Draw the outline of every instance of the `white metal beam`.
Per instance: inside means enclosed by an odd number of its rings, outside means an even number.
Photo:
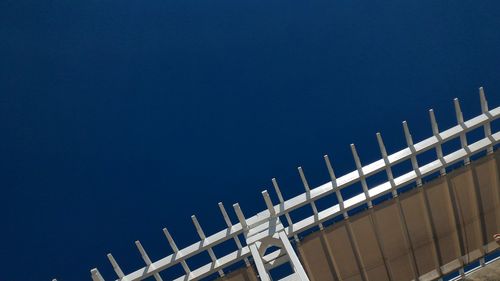
[[[412,167],[415,172],[417,176],[417,181],[416,179],[417,186],[421,186],[422,184],[422,176],[419,169],[418,161],[417,161],[415,148],[413,144],[413,140],[409,130],[408,125],[406,121],[403,121],[403,126],[406,142],[412,153],[411,158]]]
[[[174,252],[175,255],[179,255],[182,256],[182,254],[179,250],[175,242],[172,237],[167,228],[163,228],[164,235],[165,235],[167,239],[170,246]],[[185,260],[181,260],[183,261],[180,261],[182,267],[186,274],[189,275],[191,271]]]
[[[294,270],[295,274],[299,277],[298,281],[309,281],[309,279],[305,271],[288,238],[284,231],[280,231],[279,233],[279,237],[287,253],[290,260],[290,262]]]
[[[195,215],[192,215],[191,217],[193,222],[202,242],[206,239],[205,233],[204,232]],[[207,251],[208,253],[212,261],[212,262],[217,263],[217,258],[212,248],[208,246]],[[222,269],[221,268],[218,272],[220,276],[220,277],[224,277],[224,273]]]
[[[108,259],[110,263],[111,263],[113,268],[115,272],[121,281],[122,280],[123,280],[125,276],[122,270],[110,252],[109,254],[107,254]]]
[[[446,174],[446,167],[445,169],[446,164],[444,161],[442,148],[441,144],[443,141],[441,136],[439,132],[439,129],[438,124],[435,117],[434,110],[430,108],[429,113],[430,119],[431,121],[431,125],[434,137],[436,138],[438,142],[435,148],[438,160],[440,160],[444,168],[440,169],[440,173],[442,176]]]
[[[251,245],[250,244],[250,249],[253,258],[261,281],[271,281],[270,277],[265,267],[262,259],[255,243]]]
[[[454,98],[454,106],[456,114],[456,117],[458,125],[465,129],[460,133],[460,139],[461,145],[464,150],[465,148],[470,157],[470,151],[467,150],[467,142],[465,126],[463,116],[458,98]],[[467,165],[470,163],[470,159],[471,158],[467,157],[464,160],[464,164]]]
[[[152,262],[142,245],[138,239],[137,241],[135,241],[136,246],[138,249],[144,262],[145,262],[147,266],[151,266],[152,264]],[[156,281],[163,281],[159,273],[154,273],[154,275],[153,275]]]
[[[332,185],[332,189],[333,189],[336,195],[340,210],[343,211],[344,209],[344,202],[343,197],[338,187],[337,180],[334,170],[332,166],[329,158],[328,155],[324,155],[325,164],[326,164],[330,177]],[[347,218],[348,216],[347,212],[344,212],[344,218]]]
[[[358,173],[359,181],[360,179],[362,187],[365,197],[369,199],[369,189],[366,181],[366,177],[363,171],[363,168],[358,154],[356,148],[354,144],[350,144],[351,150],[355,163]],[[373,207],[372,200],[367,200],[368,209]]]
[[[301,180],[306,191],[306,196],[310,196],[309,195],[311,191],[308,183],[303,171],[302,167],[298,167],[298,170]],[[318,213],[318,211],[315,203],[312,199],[310,202],[310,204],[311,206],[315,217],[317,217]],[[323,230],[323,226],[320,222],[319,224],[319,228]]]
[[[481,112],[484,114],[488,114],[488,102],[487,102],[483,87],[480,87],[479,90],[480,99],[481,107]],[[490,138],[491,138],[491,127],[490,123],[485,123],[484,126],[484,131],[485,137]],[[491,147],[488,147],[487,152],[489,154],[493,153],[493,146],[489,146]]]
[[[272,182],[276,193],[280,202],[280,206],[284,203],[284,199],[282,195],[281,191],[277,182],[276,178],[272,178]],[[289,226],[293,225],[293,223],[289,213],[285,213],[284,215],[287,222]],[[297,243],[299,240],[298,236],[294,234],[294,238]]]
[[[405,136],[407,136],[407,147],[390,155],[382,153],[382,158],[370,164],[362,166],[354,146],[351,147],[356,164],[356,170],[338,178],[335,175],[327,157],[325,159],[332,180],[311,190],[301,168],[299,170],[306,192],[285,201],[273,179],[280,203],[274,206],[269,205],[270,198],[265,196],[267,210],[251,217],[245,218],[238,204],[233,205],[240,222],[234,225],[228,224],[226,219],[227,228],[206,237],[201,227],[197,227],[201,241],[179,250],[173,241],[168,239],[175,253],[148,265],[144,267],[125,276],[113,257],[109,253],[108,257],[115,271],[120,279],[133,281],[142,280],[178,263],[183,265],[186,275],[175,280],[197,280],[223,268],[250,255],[250,249],[246,246],[238,246],[238,250],[218,259],[211,255],[212,262],[193,271],[189,270],[185,260],[204,251],[212,252],[212,247],[230,239],[237,239],[237,235],[253,227],[260,226],[272,216],[285,216],[290,226],[285,229],[287,237],[295,235],[307,229],[320,224],[329,219],[340,214],[346,215],[348,210],[365,203],[370,205],[371,200],[437,171],[445,172],[445,168],[452,164],[463,160],[467,163],[470,156],[484,150],[491,150],[500,140],[500,132],[491,133],[491,128],[489,124],[500,117],[500,107],[489,110],[481,87],[480,92],[482,114],[468,120],[464,121],[458,100],[454,101],[457,120],[458,125],[439,133],[433,110],[429,111],[433,132],[433,136],[414,144],[409,131],[405,129]],[[369,188],[366,184],[366,178],[374,174],[385,170],[389,175],[390,167],[408,159],[416,159],[416,155],[431,149],[436,149],[438,159],[430,162],[396,178],[388,177],[388,182]],[[339,200],[338,204],[320,212],[313,206],[314,215],[298,222],[293,222],[288,213],[306,205],[315,206],[315,201],[333,193],[337,194]],[[342,199],[340,190],[349,186],[360,181],[364,189],[362,193],[346,200]],[[442,153],[441,144],[458,137],[461,141],[462,148],[446,155]],[[484,127],[486,137],[472,144],[467,144],[466,133],[480,127]],[[102,276],[94,268],[91,272],[93,281],[103,281]],[[379,145],[382,151],[383,144],[380,137]]]
[[[223,216],[227,226],[228,226],[228,229],[232,228],[232,223],[228,215],[222,202],[219,202],[218,205]],[[233,236],[234,240],[237,246],[239,251],[243,250],[242,249],[242,245],[240,239],[239,240],[238,236]],[[250,266],[250,262],[249,262],[248,258],[245,257],[244,260],[246,266]]]

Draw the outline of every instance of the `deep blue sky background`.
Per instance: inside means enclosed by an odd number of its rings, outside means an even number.
[[[452,98],[460,97],[466,119],[479,113],[478,86],[484,85],[491,106],[500,105],[500,1],[387,1],[329,0],[307,1],[244,0],[186,1],[159,0],[143,1],[39,1],[4,0],[0,2],[0,239],[1,280],[89,280],[89,270],[97,265],[107,280],[115,277],[104,255],[110,250],[126,272],[143,265],[133,241],[140,238],[153,260],[171,253],[160,229],[167,225],[180,247],[189,245],[198,238],[189,216],[196,213],[207,234],[225,227],[216,203],[222,200],[228,207],[238,201],[249,216],[265,207],[259,191],[272,187],[270,179],[277,176],[286,198],[304,191],[295,167],[302,165],[311,184],[315,186],[329,179],[321,156],[329,153],[339,175],[355,169],[348,144],[356,143],[363,162],[368,163],[380,157],[374,133],[381,131],[390,153],[400,149],[405,145],[400,121],[407,119],[416,141],[431,134],[427,110],[434,106],[442,129],[454,125]]]

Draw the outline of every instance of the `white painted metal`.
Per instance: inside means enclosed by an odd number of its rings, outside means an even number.
[[[429,112],[431,123],[432,130],[435,138],[437,139],[438,143],[435,147],[438,160],[441,162],[442,167],[440,170],[440,174],[445,176],[446,172],[446,162],[444,161],[442,147],[441,145],[443,141],[439,132],[439,128],[434,114],[434,110],[430,108]]]
[[[489,114],[488,109],[488,104],[485,96],[483,87],[480,87],[479,90],[481,106],[481,110],[483,114]],[[484,131],[485,137],[489,138],[491,141],[491,127],[490,123],[485,123],[484,126]],[[493,147],[492,145],[488,147],[487,152],[489,154],[491,154],[493,151]]]
[[[458,125],[464,127],[464,121],[463,116],[458,98],[454,98],[454,104],[456,115],[456,117]],[[460,134],[460,140],[462,148],[463,149],[465,150],[469,157],[470,155],[470,151],[467,146],[466,130],[463,130]],[[471,158],[467,157],[464,160],[464,164],[467,165],[470,163],[470,159]]]
[[[229,228],[231,228],[233,226],[231,220],[230,220],[228,215],[222,202],[219,202],[218,204],[225,221],[228,227]],[[237,237],[239,236],[235,236],[233,237],[239,251],[243,250],[242,249],[242,245],[240,239]],[[244,257],[244,261],[246,266],[250,266],[250,263],[247,257]]]
[[[261,258],[257,258],[256,260],[255,258],[255,264],[258,271],[260,280],[263,281],[269,281],[271,280],[269,275],[266,269],[265,268],[263,261]],[[249,245],[252,255],[253,256],[259,257],[260,255],[258,251],[257,246],[256,244]]]
[[[112,255],[112,254],[109,253],[107,256],[115,272],[120,279],[122,279],[124,278],[124,274],[120,267]]]
[[[344,201],[341,193],[339,188],[338,187],[337,183],[337,179],[330,161],[328,155],[324,155],[325,164],[326,164],[330,176],[332,187],[332,188],[335,192],[340,210],[344,214],[344,218],[347,218],[348,216],[347,212],[344,212]]]
[[[286,235],[285,231],[281,231],[277,234],[279,234],[280,241],[281,241],[290,260],[290,262],[294,271],[296,278],[295,280],[300,281],[309,281],[309,279],[301,263],[290,242],[287,235]]]
[[[275,210],[274,209],[274,205],[271,200],[267,190],[263,190],[262,193],[264,199],[267,207],[270,212],[270,215],[274,217],[276,214]]]
[[[406,121],[403,121],[403,126],[406,142],[412,153],[411,158],[412,167],[414,171],[415,171],[417,175],[417,179],[416,182],[417,186],[421,186],[422,184],[422,176],[419,169],[418,165],[418,161],[417,161],[415,148],[413,144],[413,140],[411,135],[409,129],[408,125]]]
[[[306,191],[306,196],[310,194],[310,190],[311,191],[308,183],[303,171],[302,167],[298,167],[299,174],[301,178],[303,184]],[[315,202],[313,201],[310,202],[314,214],[317,218],[318,212]],[[319,228],[323,230],[323,226],[320,222],[319,224]]]
[[[279,260],[283,259],[283,262],[289,262],[293,270],[288,277],[298,281],[309,281],[304,269],[298,258],[280,221],[276,216],[276,212],[266,189],[262,193],[262,194],[270,215],[270,216],[265,227],[258,226],[245,232],[246,237],[261,280],[268,280],[273,278],[269,275],[269,270],[283,263]],[[271,246],[276,246],[281,249],[270,254],[266,255],[266,249]]]
[[[272,178],[272,183],[275,189],[275,191],[281,204],[285,203],[284,202],[284,200],[278,184],[276,178]],[[284,216],[289,226],[292,225],[293,225],[293,223],[289,214],[287,212]],[[299,242],[299,239],[297,235],[295,233],[294,238],[295,242]]]
[[[197,231],[200,237],[202,243],[206,238],[205,234],[195,215],[192,215],[191,217]],[[212,248],[208,248],[207,251],[213,263],[214,262],[216,265],[218,262],[214,252]],[[221,277],[224,277],[224,273],[222,269],[219,269],[218,272]]]
[[[137,240],[135,243],[143,259],[147,266],[151,266],[152,264],[152,262],[145,250],[140,242],[140,241]],[[159,273],[154,273],[154,275],[153,275],[156,281],[163,281]]]
[[[239,205],[239,203],[235,203],[234,205],[233,203],[233,208],[235,211],[240,222],[241,228],[246,229],[248,228],[247,221],[244,216],[242,211]]]
[[[370,199],[368,186],[366,181],[366,177],[363,171],[363,166],[362,168],[361,162],[354,144],[350,145],[353,156],[357,170],[359,179],[360,179],[362,187],[367,203],[368,207],[371,208],[373,207],[371,199]]]
[[[277,281],[295,281],[299,280],[296,275],[291,275],[286,277],[285,277]]]
[[[163,228],[164,235],[165,235],[168,241],[170,246],[174,252],[175,255],[179,255],[182,256],[182,253],[180,253],[178,248],[175,242],[172,237],[167,228]],[[182,267],[186,274],[187,275],[189,275],[191,271],[185,260],[181,260],[183,261],[180,261]]]
[[[380,150],[385,164],[387,177],[391,187],[392,196],[397,198],[397,187],[395,183],[390,163],[388,157],[387,153],[382,137],[380,133],[377,133],[376,135]]]
[[[97,269],[96,270],[95,268],[91,270],[91,276],[93,281],[104,281],[104,279]]]
[[[461,160],[467,164],[471,156],[482,151],[492,152],[494,146],[500,142],[500,132],[492,133],[490,123],[500,117],[500,107],[489,110],[483,89],[480,87],[481,114],[465,122],[457,98],[454,103],[458,125],[447,130],[439,132],[433,109],[429,111],[433,136],[414,144],[406,124],[403,124],[408,147],[388,155],[380,134],[376,135],[383,158],[362,167],[355,145],[351,146],[356,166],[356,170],[337,178],[334,173],[329,159],[325,155],[325,161],[331,181],[311,190],[300,167],[299,170],[306,192],[285,201],[274,178],[273,183],[280,202],[274,206],[267,191],[263,194],[268,209],[246,219],[238,203],[232,205],[240,222],[234,225],[230,221],[221,202],[219,206],[228,227],[207,237],[194,216],[193,222],[202,240],[179,250],[167,230],[163,229],[174,253],[157,261],[149,263],[146,259],[145,251],[139,249],[147,266],[125,275],[110,253],[108,257],[119,279],[130,281],[143,280],[179,263],[183,266],[185,274],[174,281],[198,280],[216,272],[222,273],[223,268],[242,260],[248,261],[247,257],[258,254],[258,246],[271,235],[283,242],[283,248],[267,255],[260,261],[254,260],[258,269],[262,264],[261,270],[266,270],[287,260],[292,261],[296,255],[288,239],[312,227],[321,225],[325,221],[340,215],[347,217],[347,211],[363,204],[370,204],[372,200],[389,192],[397,196],[397,189],[408,184],[419,182],[422,178],[438,171],[442,174],[446,174],[446,167]],[[189,269],[185,260],[206,250],[212,258],[212,262],[193,270]],[[212,249],[216,245],[232,239],[236,242],[237,250],[217,259]],[[289,212],[307,205],[313,206],[313,215],[305,219],[293,222]],[[346,200],[343,200],[340,190],[358,182],[362,184],[364,192]],[[337,196],[338,204],[321,211],[317,210],[315,201],[333,193]],[[394,178],[391,167],[410,158],[413,170]],[[431,149],[436,149],[437,159],[419,167],[415,156]],[[366,183],[366,178],[381,171],[387,172],[388,181],[370,188]],[[443,156],[442,144],[460,137],[462,148]],[[466,133],[481,127],[484,127],[485,137],[471,144],[467,144]],[[92,281],[105,281],[97,269],[91,269]],[[279,220],[283,215],[290,226],[283,228]],[[303,280],[307,280],[307,276],[298,270],[292,279],[298,276]],[[246,245],[242,245],[238,238],[239,234],[245,234]],[[261,276],[261,280],[269,280],[265,276]],[[267,269],[264,260],[268,262]]]

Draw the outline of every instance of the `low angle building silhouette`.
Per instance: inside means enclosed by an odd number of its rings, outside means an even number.
[[[500,131],[495,131],[492,123],[500,117],[500,107],[489,107],[482,86],[479,91],[481,113],[465,121],[458,100],[454,99],[456,126],[444,129],[439,127],[432,108],[429,112],[431,135],[423,140],[414,140],[407,122],[402,123],[406,143],[404,149],[389,154],[380,133],[376,133],[381,159],[371,163],[363,163],[355,145],[350,145],[356,169],[340,177],[334,172],[335,157],[324,156],[325,169],[331,180],[317,187],[311,187],[301,166],[297,169],[304,187],[304,193],[291,198],[284,198],[277,179],[272,179],[274,195],[279,201],[273,201],[268,190],[262,191],[262,198],[267,208],[256,214],[248,214],[239,203],[233,204],[230,209],[220,202],[219,207],[227,227],[215,233],[206,233],[195,215],[191,217],[200,239],[188,247],[179,248],[167,228],[162,229],[173,253],[158,260],[152,261],[139,241],[134,242],[144,262],[144,267],[136,269],[122,268],[112,254],[107,255],[118,280],[164,280],[160,274],[175,266],[181,266],[184,273],[178,276],[175,281],[215,279],[236,281],[263,280],[303,281],[356,280],[449,280],[455,276],[461,278],[495,261],[499,244],[494,240],[500,229],[500,182],[499,177],[500,155],[496,147],[500,140]],[[189,258],[206,253],[212,261],[197,268],[189,267]],[[318,201],[329,196],[333,196],[337,203],[326,208],[318,208]],[[226,255],[217,255],[214,248],[223,243],[234,248]],[[411,169],[401,174],[393,173],[393,168],[405,162],[411,163]],[[292,221],[291,212],[302,209],[310,213],[306,218]],[[98,269],[90,270],[92,281],[105,281]],[[353,186],[360,186],[360,192],[348,197],[342,191]],[[377,175],[385,177],[382,183],[371,186],[369,178]],[[452,142],[460,143],[455,151],[444,151],[443,147]],[[418,158],[425,153],[433,153],[433,160],[425,162]],[[473,140],[468,136],[479,131],[482,137]],[[228,214],[231,210],[239,220],[233,222]]]

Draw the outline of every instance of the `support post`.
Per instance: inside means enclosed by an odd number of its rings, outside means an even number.
[[[275,217],[276,215],[276,213],[274,209],[274,206],[271,200],[267,190],[265,190],[261,192],[265,202],[266,206],[270,213],[271,217]]]
[[[108,259],[112,265],[113,268],[115,272],[119,278],[120,279],[121,279],[125,276],[123,272],[118,264],[110,252],[109,254],[107,254]]]
[[[93,268],[92,270],[91,268],[91,276],[93,281],[105,281],[104,279],[100,273],[97,268]]]
[[[351,144],[351,149],[356,166],[360,179],[363,191],[365,195],[367,202],[368,208],[372,208],[373,207],[373,203],[370,199],[369,190],[367,185],[366,178],[364,174],[360,159],[355,146],[354,144]]]
[[[382,138],[380,133],[378,132],[376,135],[379,146],[380,151],[383,158],[386,172],[388,180],[391,186],[391,191],[393,198],[396,198],[398,195],[395,182],[394,179],[390,162],[388,158],[388,155]]]
[[[138,249],[144,262],[145,262],[147,266],[151,266],[152,262],[142,245],[138,239],[137,241],[135,241],[136,246]],[[158,273],[154,273],[153,276],[154,277],[156,281],[163,281],[161,277]]]
[[[296,274],[299,278],[300,281],[309,281],[309,279],[292,246],[287,236],[284,231],[280,231],[279,233],[279,237],[289,257],[290,261],[291,264]]]
[[[411,159],[412,167],[417,177],[417,181],[416,179],[417,186],[421,186],[422,184],[421,174],[416,156],[416,151],[414,146],[412,137],[409,130],[408,125],[406,121],[403,121],[403,126],[405,137],[407,144],[407,145],[411,152]]]
[[[342,195],[338,187],[337,179],[330,161],[328,155],[324,155],[325,164],[326,164],[330,177],[332,183],[332,187],[335,192],[339,206],[340,210],[345,218],[349,217],[348,216],[347,212],[345,211],[344,202]]]
[[[169,243],[169,244],[173,251],[176,255],[181,255],[182,257],[182,253],[179,250],[175,242],[172,237],[167,228],[163,228],[164,235],[165,235]],[[190,276],[189,275],[191,271],[185,260],[183,260],[180,262],[182,267],[185,272],[186,276]]]
[[[248,225],[247,225],[245,217],[239,205],[239,203],[235,203],[234,205],[233,203],[233,207],[243,229],[248,229]]]
[[[249,246],[250,250],[256,266],[261,281],[271,281],[270,277],[263,263],[263,261],[261,257],[257,248],[256,244],[255,243]]]
[[[460,106],[458,98],[454,98],[454,106],[456,114],[457,123],[461,126],[463,130],[460,134],[460,138],[461,146],[466,152],[468,156],[471,154],[470,150],[468,147],[465,129],[466,129],[464,122],[463,115]],[[464,165],[466,165],[470,164],[470,159],[471,158],[467,157],[464,160]]]
[[[278,184],[276,178],[272,178],[272,182],[276,193],[280,202],[280,206],[284,204],[284,199],[281,192]],[[290,213],[285,213],[285,217],[287,221],[289,227],[291,227],[293,226],[293,222],[289,214]],[[294,239],[297,243],[300,241],[297,235],[295,233],[294,238]]]
[[[195,215],[192,215],[191,217],[197,231],[200,237],[201,241],[204,241],[206,238],[205,234]],[[208,253],[214,265],[218,265],[218,261],[216,256],[212,248],[210,246],[207,250]],[[218,270],[220,277],[224,277],[224,273],[222,269],[220,270]]]
[[[305,177],[302,167],[298,167],[299,174],[301,178],[303,184],[306,191],[307,198],[309,199],[310,197],[310,188],[306,178]],[[319,220],[317,207],[313,200],[311,203],[310,202],[315,218],[315,220]],[[319,225],[320,230],[323,230],[323,226],[322,223],[317,224]]]
[[[442,146],[443,141],[440,135],[439,130],[438,124],[435,117],[434,110],[430,108],[429,113],[432,130],[434,137],[436,137],[438,143],[435,148],[436,150],[437,157],[441,163],[442,167],[440,170],[440,175],[442,176],[446,175],[446,162],[443,155]]]
[[[488,104],[485,95],[483,87],[480,87],[479,90],[480,99],[481,105],[481,109],[482,113],[487,115],[488,119],[490,119],[491,115],[492,114],[489,114]],[[491,132],[491,128],[490,121],[488,121],[488,122],[484,124],[484,132],[485,136],[493,142]],[[487,149],[487,154],[489,154],[493,153],[493,147],[491,144]]]
[[[219,202],[218,204],[225,221],[229,229],[233,226],[231,220],[230,220],[228,215],[222,202]],[[242,248],[242,245],[240,239],[239,240],[238,236],[234,236],[234,240],[237,246],[239,251],[241,252]],[[247,267],[251,265],[250,264],[248,258],[245,257],[244,260],[245,264]]]

